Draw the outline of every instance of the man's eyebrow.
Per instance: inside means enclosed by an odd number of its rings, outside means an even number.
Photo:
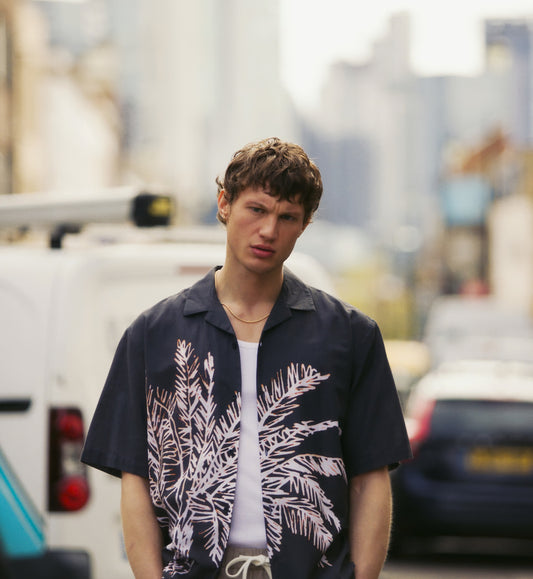
[[[300,208],[303,212],[303,207],[299,206],[293,206],[295,207],[291,207],[285,208],[282,212],[282,213],[289,214],[299,214],[300,212]]]
[[[299,210],[297,209],[301,208],[305,210],[304,204],[299,200],[297,199],[287,199],[291,206],[294,210]]]

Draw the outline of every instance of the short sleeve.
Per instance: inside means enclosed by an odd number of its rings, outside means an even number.
[[[100,398],[90,425],[81,458],[82,462],[115,476],[120,476],[123,471],[148,477],[147,452],[144,341],[144,325],[141,317],[124,333],[118,346]]]
[[[343,439],[343,448],[348,476],[350,477],[386,466],[392,468],[402,461],[411,458],[411,452],[402,411],[397,392],[380,331],[376,323],[367,319],[364,332],[359,321],[353,327],[354,361],[352,383],[350,389],[347,413],[342,435]]]

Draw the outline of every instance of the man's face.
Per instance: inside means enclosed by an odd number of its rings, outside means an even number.
[[[269,194],[268,189],[249,187],[241,192],[230,205],[222,190],[219,195],[218,206],[220,214],[225,217],[227,230],[227,263],[240,266],[255,273],[266,273],[281,269],[285,261],[290,255],[298,238],[308,224],[304,222],[305,212],[302,203],[283,200]]]

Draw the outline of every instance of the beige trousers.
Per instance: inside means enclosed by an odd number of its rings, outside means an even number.
[[[246,556],[267,555],[265,550],[250,548],[228,546],[225,553],[218,577],[218,579],[242,579],[244,574],[240,573],[234,577],[229,576],[226,572],[226,568],[229,563],[238,557],[243,555]],[[269,577],[267,572],[264,567],[258,567],[253,564],[249,566],[247,573],[247,579],[268,579]],[[229,571],[233,574],[237,573],[242,566],[242,563],[236,563],[230,567]]]

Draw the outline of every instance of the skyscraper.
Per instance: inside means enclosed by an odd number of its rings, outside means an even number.
[[[247,142],[274,135],[288,138],[292,136],[288,99],[282,86],[280,70],[278,0],[258,3],[245,0],[197,0],[193,3],[173,0],[158,3],[157,10],[145,0],[142,7],[146,36],[141,41],[146,50],[142,75],[144,80],[142,92],[144,132],[149,135],[159,161],[158,172],[175,190],[182,205],[193,213],[200,211],[215,200],[214,176],[225,168],[233,151]]]
[[[513,141],[518,145],[533,145],[533,20],[500,20],[492,19],[485,21],[486,64],[488,69],[505,69],[509,74],[509,78],[512,102],[512,120],[508,128]]]

